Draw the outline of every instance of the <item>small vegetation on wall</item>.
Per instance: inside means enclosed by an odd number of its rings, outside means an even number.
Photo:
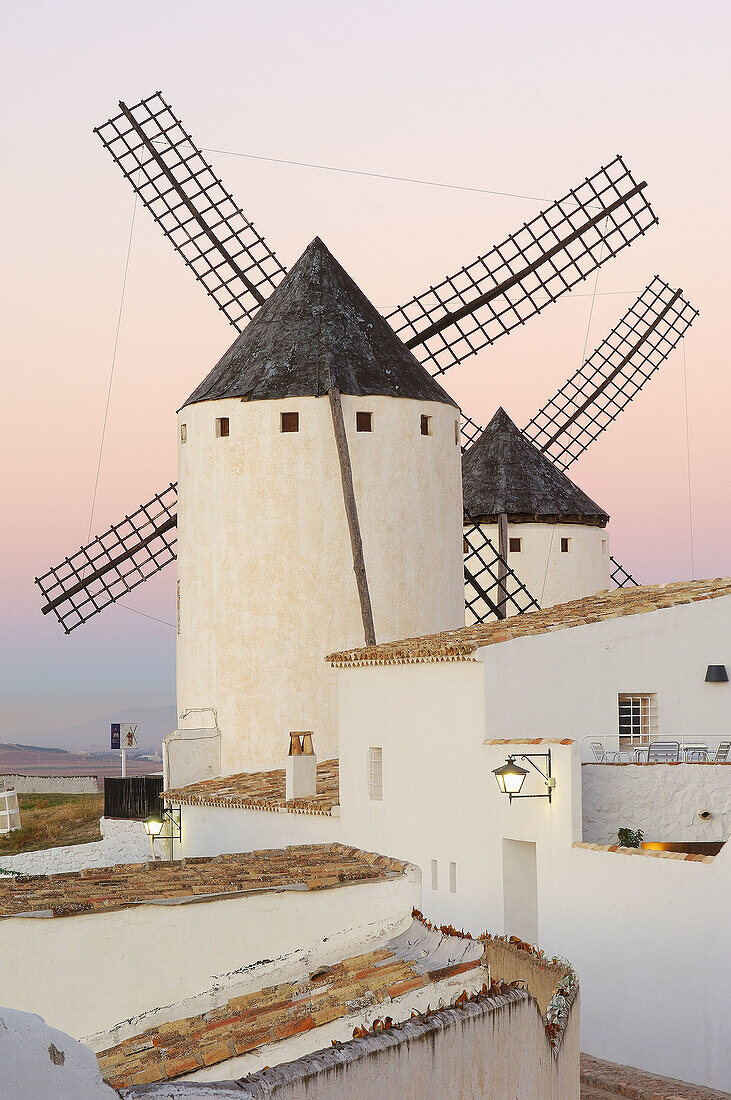
[[[618,841],[620,846],[627,848],[639,848],[644,838],[644,834],[642,830],[634,830],[627,828],[619,828],[618,833]]]

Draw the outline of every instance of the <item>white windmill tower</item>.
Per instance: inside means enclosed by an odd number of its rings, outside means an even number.
[[[464,531],[464,559],[442,564],[451,535],[452,479],[459,476],[454,430],[456,407],[436,384],[416,375],[410,350],[429,376],[441,375],[531,320],[640,238],[658,222],[644,191],[619,155],[484,253],[381,318],[317,241],[310,252],[310,291],[291,299],[287,338],[269,358],[271,302],[287,270],[236,202],[162,95],[158,92],[112,117],[95,132],[190,271],[241,336],[181,415],[181,597],[180,694],[184,725],[204,724],[195,709],[218,707],[206,694],[231,693],[234,726],[217,761],[209,756],[214,730],[188,730],[189,778],[269,762],[282,754],[282,710],[258,727],[255,748],[243,698],[256,710],[271,687],[252,687],[245,658],[264,680],[283,665],[276,656],[263,663],[254,651],[285,646],[296,664],[309,646],[314,664],[325,652],[360,642],[455,626],[454,574],[464,570],[467,614],[482,620],[506,613],[501,600],[520,612],[538,604],[486,531],[475,524]],[[698,314],[679,290],[655,277],[590,356],[521,431],[559,469],[566,470],[609,427],[659,370]],[[67,635],[177,560],[178,490],[171,482],[145,503],[35,579],[44,597],[42,613],[55,615]],[[230,659],[222,657],[217,641],[246,636],[253,650],[237,641]],[[462,443],[469,446],[483,429],[463,415]],[[325,642],[325,624],[338,618],[346,634]],[[612,558],[616,585],[637,583]],[[270,497],[274,488],[291,509],[275,515]],[[298,432],[284,430],[283,413],[299,413]],[[315,357],[306,364],[297,354],[305,334]],[[296,555],[301,542],[323,548],[322,556]],[[413,448],[411,411],[419,406],[417,450]],[[305,714],[291,691],[287,715]],[[244,559],[254,585],[245,592],[241,577]],[[317,710],[328,729],[324,687]],[[225,570],[213,582],[207,570],[214,561]],[[265,459],[276,471],[276,485],[263,474]],[[288,605],[286,598],[296,577],[299,587]],[[287,480],[278,463],[291,458]],[[325,425],[332,445],[326,458]],[[341,508],[339,528],[332,509]],[[327,733],[317,751],[327,750]]]
[[[483,432],[463,454],[462,467],[466,537],[472,542],[484,537],[498,548],[498,562],[513,570],[529,593],[534,595],[542,607],[568,602],[610,587],[610,564],[607,528],[609,515],[592,500],[517,427],[503,408],[499,408]],[[519,605],[509,592],[504,572],[494,599],[500,617],[519,612]],[[489,609],[484,600],[480,606],[471,584],[467,586],[467,622],[481,621]]]
[[[179,412],[178,599],[178,708],[180,714],[215,708],[221,736],[221,771],[225,773],[275,766],[283,758],[290,730],[312,730],[319,757],[337,755],[334,681],[323,656],[335,648],[411,636],[458,626],[464,619],[461,537],[462,513],[458,407],[400,340],[319,239],[313,241],[287,276]]]

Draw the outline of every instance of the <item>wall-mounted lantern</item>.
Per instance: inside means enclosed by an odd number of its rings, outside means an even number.
[[[545,794],[520,794],[528,771],[517,764],[515,755],[510,755],[504,765],[493,770],[499,790],[504,794],[508,795],[511,802],[515,798],[548,798],[550,804],[552,797],[552,793],[556,786],[556,781],[551,774],[551,750],[543,754],[534,753],[520,754],[519,759],[526,762],[543,777],[547,789]],[[533,761],[534,756],[546,760],[546,770],[545,774]]]
[[[155,858],[154,840],[159,839],[170,840],[170,860],[173,861],[173,845],[175,840],[182,841],[181,812],[180,807],[165,807],[161,814],[154,814],[144,820],[144,827],[150,839],[153,858]]]
[[[729,681],[728,673],[725,665],[721,664],[708,664],[705,679],[705,683],[724,683]]]

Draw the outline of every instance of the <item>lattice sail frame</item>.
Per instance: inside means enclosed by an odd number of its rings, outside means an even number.
[[[177,527],[177,483],[171,483],[168,487],[119,523],[114,525],[35,581],[40,588],[46,602],[42,608],[42,614],[53,613],[67,634],[112,603],[118,600],[176,559]]]
[[[616,588],[623,588],[635,586],[639,586],[639,583],[611,554],[609,559],[613,567],[610,574],[610,579]]]
[[[283,265],[234,200],[159,91],[130,108],[120,101],[120,114],[94,130],[180,256],[234,327],[240,331],[287,273]]]
[[[535,415],[523,430],[524,434],[561,469],[567,470],[619,415],[657,371],[684,336],[699,313],[682,295],[657,275],[623,316],[613,330],[578,370]]]
[[[473,524],[464,529],[465,552],[464,557],[465,601],[467,626],[541,609],[538,603],[480,526]],[[504,573],[501,593],[501,566]]]
[[[484,255],[387,315],[387,319],[398,335],[431,372],[439,375],[522,324],[581,281],[604,262],[628,246],[658,221],[644,194],[646,183],[637,183],[621,157],[616,158]]]

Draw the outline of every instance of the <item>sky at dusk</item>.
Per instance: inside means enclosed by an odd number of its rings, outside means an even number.
[[[590,352],[656,273],[685,291],[701,314],[684,343],[621,418],[570,471],[573,479],[611,514],[611,550],[643,583],[731,574],[731,485],[728,348],[729,8],[720,2],[527,2],[285,2],[2,0],[1,126],[3,377],[0,688],[3,700],[0,741],[13,741],[125,707],[171,704],[175,688],[174,567],[66,638],[52,615],[43,618],[33,578],[86,542],[133,206],[132,191],[91,130],[116,112],[119,98],[131,104],[159,88],[201,146],[234,196],[288,267],[317,233],[383,312],[469,262],[620,152],[646,190],[661,224],[601,269],[588,337]],[[141,206],[135,222],[93,526],[98,533],[176,478],[175,412],[236,335]],[[593,280],[446,376],[445,383],[469,415],[484,424],[500,403],[521,426],[583,360]],[[477,189],[438,187],[274,163],[237,154],[306,162]]]

